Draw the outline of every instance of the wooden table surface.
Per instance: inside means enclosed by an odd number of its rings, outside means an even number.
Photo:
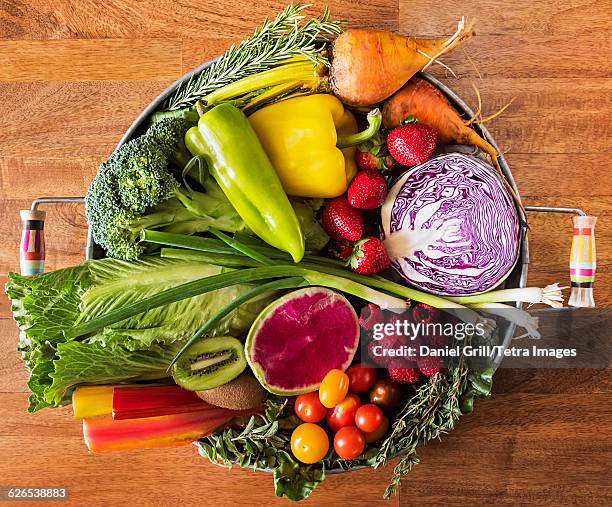
[[[177,77],[251,32],[265,15],[273,15],[284,5],[282,1],[168,0],[0,0],[0,232],[0,273],[18,269],[19,210],[28,207],[33,196],[83,195],[95,171],[142,108]],[[508,111],[488,125],[506,155],[526,204],[578,206],[600,217],[597,225],[599,258],[596,297],[599,306],[612,305],[610,210],[612,183],[610,179],[612,70],[610,31],[611,0],[452,0],[441,2],[397,0],[349,1],[330,1],[332,12],[358,26],[379,27],[420,36],[451,34],[460,15],[476,16],[478,37],[444,60],[461,77],[457,81],[439,67],[433,70],[473,104],[472,82],[482,93],[485,115],[516,99]],[[496,374],[494,396],[477,404],[474,415],[464,418],[453,433],[421,450],[422,462],[404,482],[400,495],[385,505],[612,504],[610,454],[612,390],[609,371],[505,371]],[[26,414],[26,373],[15,350],[17,334],[5,297],[0,299],[0,485],[69,486],[73,505],[270,505],[285,502],[274,498],[271,477],[240,470],[225,471],[198,457],[193,447],[89,456],[83,444],[79,424],[65,409]],[[568,216],[530,215],[531,284],[566,283],[571,228]],[[304,505],[379,505],[390,469],[330,477]],[[48,269],[75,264],[82,258],[85,224],[79,206],[47,207]]]

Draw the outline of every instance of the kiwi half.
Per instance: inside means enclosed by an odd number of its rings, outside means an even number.
[[[196,394],[203,400],[213,405],[224,408],[236,410],[245,410],[258,408],[262,406],[266,395],[266,392],[255,377],[248,373],[243,373],[230,382],[212,389],[197,392]]]
[[[227,383],[239,375],[246,367],[246,362],[243,344],[235,338],[230,336],[206,338],[193,343],[173,366],[172,376],[177,384],[187,390],[197,391],[211,389]]]

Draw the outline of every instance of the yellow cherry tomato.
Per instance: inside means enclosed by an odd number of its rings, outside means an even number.
[[[329,448],[329,440],[327,435],[321,426],[313,423],[305,423],[298,426],[293,432],[291,438],[291,449],[296,459],[306,464],[313,464],[323,459],[327,453]]]
[[[349,376],[341,370],[337,369],[331,369],[326,375],[320,385],[319,390],[319,400],[326,408],[332,408],[343,401],[348,393],[349,383]]]

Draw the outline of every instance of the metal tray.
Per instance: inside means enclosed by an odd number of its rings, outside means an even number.
[[[124,134],[118,144],[117,148],[131,139],[140,135],[145,131],[149,116],[160,108],[166,99],[182,84],[189,80],[191,76],[200,72],[212,64],[215,60],[213,59],[201,65],[177,80],[153,100],[139,115]],[[504,287],[525,287],[527,282],[529,259],[529,248],[526,230],[522,233],[519,256],[516,264],[504,283]],[[449,87],[428,73],[420,73],[421,76],[442,91],[461,114],[467,118],[472,117],[474,113],[470,106]],[[475,125],[475,129],[499,152],[499,164],[505,177],[518,197],[519,192],[507,162],[489,131],[482,125]],[[83,197],[50,197],[46,198],[35,199],[32,204],[32,209],[36,209],[40,204],[60,202],[84,202]],[[85,255],[86,259],[102,258],[105,254],[93,241],[91,230],[89,230]],[[570,208],[555,208],[533,207],[525,206],[526,211],[554,212],[584,214],[581,210]],[[506,329],[502,340],[505,346],[509,345],[515,332],[515,325],[511,324]],[[333,474],[347,471],[340,469],[333,469],[326,472]],[[495,363],[497,368],[502,357],[497,357]],[[526,221],[523,211],[518,210],[521,217]],[[271,472],[271,470],[261,469],[258,471]],[[364,467],[356,467],[352,470]]]

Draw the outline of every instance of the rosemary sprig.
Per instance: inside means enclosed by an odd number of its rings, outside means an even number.
[[[333,20],[327,7],[321,15],[301,24],[304,17],[301,12],[309,5],[290,4],[273,20],[266,18],[263,24],[249,37],[234,45],[215,62],[200,73],[193,76],[170,97],[165,104],[165,110],[175,110],[193,105],[201,98],[214,90],[237,80],[268,69],[289,59],[296,57],[303,57],[329,67],[329,63],[323,52],[327,41],[340,33],[342,21]]]
[[[420,463],[416,451],[417,447],[430,441],[453,429],[455,424],[461,413],[460,406],[461,398],[467,387],[469,371],[462,362],[445,373],[436,374],[425,384],[419,388],[414,396],[405,407],[397,416],[392,426],[392,431],[382,444],[373,466],[376,468],[384,464],[399,452],[405,452],[395,467],[393,476],[383,496],[388,498],[397,492],[403,476],[410,472],[414,465]]]

